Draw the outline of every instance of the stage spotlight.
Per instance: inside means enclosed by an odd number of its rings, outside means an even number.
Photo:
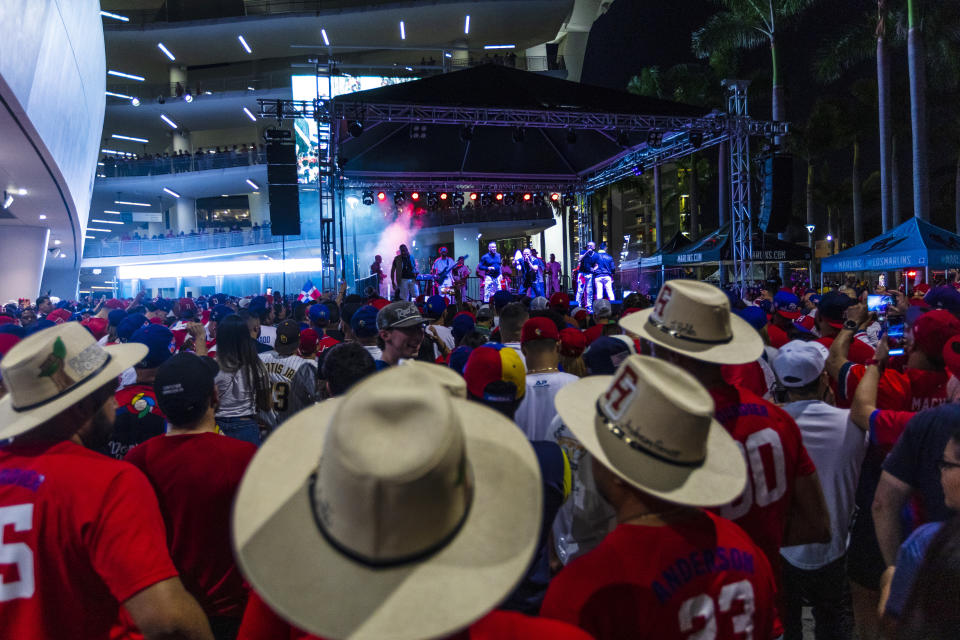
[[[487,207],[491,205],[493,200],[493,195],[489,193],[483,193],[480,197],[480,205],[483,207]]]
[[[448,198],[449,197],[447,193],[444,192],[439,194],[439,199],[442,201],[446,201]]]
[[[498,203],[502,202],[504,198],[504,194],[502,193],[496,193],[495,198]]]
[[[459,208],[464,205],[464,197],[462,193],[459,192],[454,195],[452,200],[454,206]]]
[[[469,197],[471,201],[476,201],[478,198],[478,194],[474,192],[470,193]]]
[[[411,199],[415,201],[418,201],[420,197],[420,194],[417,192],[415,191],[411,193]]]
[[[513,131],[512,138],[515,143],[520,143],[524,142],[525,138],[525,127],[518,127]]]
[[[622,147],[626,147],[630,146],[629,136],[626,131],[621,130],[617,132],[616,140],[618,145]]]
[[[577,140],[577,135],[574,129],[571,128],[566,131],[566,140],[567,144],[575,144]]]
[[[131,99],[131,102],[132,106],[136,107],[140,106],[141,102],[139,98],[135,97]]]
[[[689,138],[691,145],[695,148],[699,148],[702,146],[704,139],[704,132],[701,130],[692,130],[689,134]]]
[[[367,191],[363,191],[362,196],[362,204],[368,206],[373,204],[373,192],[368,190]]]
[[[460,129],[459,135],[462,141],[468,141],[472,140],[473,134],[473,127],[469,125],[463,125]]]
[[[550,196],[551,201],[555,203],[559,203],[560,199],[560,194],[558,193],[552,193]]]
[[[648,134],[647,141],[647,145],[651,147],[657,148],[661,147],[663,142],[664,132],[659,130],[651,130]]]
[[[351,136],[355,138],[361,136],[364,130],[364,124],[358,120],[356,121],[351,121],[348,125],[347,129]]]
[[[633,167],[632,171],[634,176],[640,176],[644,174],[645,168],[643,163],[638,163]]]
[[[194,98],[193,97],[191,93],[188,92],[184,94],[183,98],[185,102],[190,103],[192,102]]]
[[[563,206],[575,206],[575,199],[573,195],[568,193],[563,195]]]
[[[394,193],[394,203],[398,206],[402,205],[405,201],[405,196],[402,190]]]
[[[529,193],[524,193],[522,197],[522,198],[525,203],[529,203],[531,201],[532,197],[533,196]]]
[[[385,200],[386,196],[385,192],[381,191],[377,193],[377,199],[381,202]]]

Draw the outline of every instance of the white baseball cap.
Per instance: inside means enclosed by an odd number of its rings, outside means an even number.
[[[783,386],[790,388],[796,388],[803,387],[815,381],[821,374],[824,369],[827,355],[826,349],[821,343],[798,340],[793,340],[782,346],[773,360],[772,365],[774,371]]]

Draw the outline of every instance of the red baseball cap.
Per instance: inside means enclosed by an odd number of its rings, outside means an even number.
[[[11,316],[4,315],[0,315],[0,326],[7,324],[14,323],[16,322],[16,319]]]
[[[930,291],[930,284],[922,283],[915,286],[913,292],[915,294],[919,294],[924,295]]]
[[[565,312],[569,310],[570,296],[563,292],[554,292],[549,299],[549,307],[560,307]]]
[[[371,301],[370,305],[377,309],[379,311],[391,303],[385,298],[378,298]]]
[[[314,353],[316,350],[319,343],[319,336],[315,330],[311,328],[309,328],[300,332],[299,337],[299,349],[301,353]]]
[[[960,335],[960,321],[947,310],[938,309],[927,312],[919,317],[912,326],[913,343],[915,347],[925,354],[931,357],[938,357],[942,356],[945,344],[953,337]]]
[[[108,328],[108,322],[106,318],[93,317],[81,323],[86,327],[97,340],[101,339],[105,335],[107,334]]]
[[[522,327],[521,338],[520,342],[524,343],[535,340],[547,339],[556,341],[560,340],[559,332],[554,322],[544,317],[529,318]]]
[[[559,332],[560,340],[560,354],[569,357],[578,357],[586,350],[586,342],[584,334],[578,329],[568,327]]]
[[[115,309],[126,309],[127,304],[124,300],[117,298],[111,298],[106,300],[104,304],[105,307],[112,310]]]
[[[22,339],[14,334],[0,334],[0,358],[4,355],[15,345]]]
[[[518,353],[513,349],[498,343],[488,343],[474,349],[470,354],[464,369],[463,375],[469,391],[473,396],[494,402],[505,402],[518,400],[524,397],[526,389],[526,371]]]
[[[57,324],[61,324],[68,321],[72,318],[72,313],[66,309],[57,309],[46,315],[46,319]]]

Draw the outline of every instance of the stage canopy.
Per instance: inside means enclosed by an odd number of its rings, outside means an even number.
[[[732,261],[730,222],[679,252],[663,255],[663,266],[691,266],[714,263],[728,263]],[[808,247],[780,240],[771,234],[754,233],[752,240],[752,250],[750,261],[755,263],[764,262],[789,262],[810,261],[812,253]]]
[[[676,130],[660,130],[663,139],[688,130],[691,123],[710,115],[706,109],[573,82],[498,65],[482,65],[469,69],[335,97],[336,110],[349,110],[361,122],[368,121],[361,136],[342,138],[340,149],[341,165],[348,183],[386,187],[407,182],[450,181],[541,184],[557,186],[580,184],[586,177],[629,152],[650,145],[647,132],[616,130],[617,119],[604,116],[645,116],[665,125],[674,124]],[[467,112],[481,117],[473,126],[461,124]],[[422,124],[410,121],[410,109],[415,114],[422,110]],[[577,117],[578,126],[564,126],[564,118]],[[388,120],[394,110],[398,115],[398,122]]]
[[[943,269],[960,267],[960,236],[918,218],[912,218],[884,234],[873,239],[822,260],[821,271],[827,272],[882,271],[890,269],[911,268],[922,268]]]
[[[677,253],[693,243],[684,232],[678,231],[671,239],[658,250],[649,256],[641,259],[640,264],[641,268],[649,268],[663,266],[670,263],[664,261],[664,255]]]

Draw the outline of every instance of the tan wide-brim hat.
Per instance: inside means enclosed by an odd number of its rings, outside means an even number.
[[[445,637],[468,626],[494,608],[513,591],[527,571],[536,550],[542,515],[542,491],[539,467],[532,447],[517,426],[490,408],[458,398],[434,382],[420,380],[411,388],[399,382],[419,375],[413,367],[392,367],[357,384],[346,397],[330,399],[294,415],[269,437],[252,460],[238,490],[233,515],[233,542],[239,567],[254,590],[278,614],[301,630],[330,639],[410,640]],[[424,557],[393,565],[373,566],[346,552],[320,524],[321,516],[315,502],[321,455],[344,428],[331,423],[351,398],[392,406],[413,387],[445,400],[447,416],[462,426],[464,448],[473,479],[472,499],[466,515],[453,535]],[[364,519],[365,526],[357,526],[358,537],[370,536],[375,523]],[[398,451],[405,447],[402,436],[395,443]]]
[[[8,394],[0,400],[0,441],[19,436],[41,425],[92,393],[143,359],[148,353],[147,345],[135,343],[121,344],[104,347],[99,345],[90,332],[78,322],[67,322],[38,332],[17,343],[3,358],[0,368]]]
[[[764,345],[760,334],[748,323],[730,310],[729,300],[721,290],[711,284],[690,280],[671,280],[664,284],[653,307],[623,317],[619,322],[620,326],[629,333],[692,358],[716,364],[743,364],[755,361],[762,355]]]
[[[636,488],[667,501],[687,506],[714,507],[730,503],[741,494],[746,484],[746,463],[737,443],[713,416],[714,404],[708,392],[690,374],[665,361],[638,355],[628,357],[613,376],[589,376],[563,387],[554,400],[561,419],[596,461]],[[615,412],[605,407],[618,406]]]

